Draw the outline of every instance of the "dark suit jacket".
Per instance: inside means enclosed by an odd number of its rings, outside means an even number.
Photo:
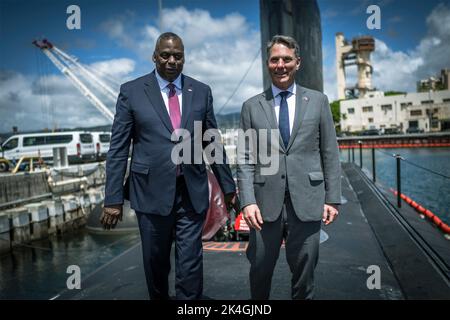
[[[105,206],[118,204],[122,204],[127,193],[133,209],[140,212],[164,215],[169,215],[174,202],[176,187],[176,166],[171,159],[172,150],[180,141],[171,141],[171,135],[173,131],[169,115],[166,109],[154,71],[151,73],[122,85],[120,89],[112,131],[111,142],[107,157],[106,172]],[[188,76],[182,75],[182,112],[181,127],[189,131],[192,140],[181,142],[191,146],[192,159],[194,154],[194,145],[201,150],[207,145],[201,139],[194,141],[194,121],[201,121],[202,134],[207,129],[217,128],[213,107],[213,100],[210,87]],[[181,164],[187,187],[194,210],[198,213],[205,213],[209,205],[207,174],[205,164],[201,158],[201,164]],[[228,165],[224,160],[223,164],[213,164],[212,168],[224,194],[235,192],[235,185]],[[133,144],[129,181],[124,188],[123,183],[126,171],[130,145]],[[215,144],[220,144],[225,158],[223,147],[216,138]]]

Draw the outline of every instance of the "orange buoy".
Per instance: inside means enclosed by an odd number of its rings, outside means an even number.
[[[432,218],[434,215],[430,210],[426,209],[424,213],[427,218],[432,219]]]
[[[435,215],[434,215],[432,219],[433,221],[438,227],[443,223],[441,219]]]
[[[442,223],[441,222],[440,228],[442,231],[448,234],[450,234],[450,226],[446,225],[448,224]]]
[[[425,213],[426,209],[420,205],[419,204],[417,208],[416,206],[416,210],[423,214]]]
[[[445,223],[437,216],[431,211],[422,206],[407,196],[403,194],[401,194],[401,198],[410,205],[415,208],[415,210],[424,215],[429,219],[443,232],[447,234],[450,234],[450,226]],[[391,188],[390,191],[397,195],[399,193],[398,192]]]

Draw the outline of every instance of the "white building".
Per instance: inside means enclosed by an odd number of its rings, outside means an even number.
[[[403,132],[419,130],[425,132],[446,130],[450,130],[450,90],[414,93],[391,96],[386,96],[381,92],[374,93],[368,98],[342,100],[340,104],[341,121],[340,119],[341,131],[351,132],[372,129],[378,129],[382,131],[387,128],[398,128]]]

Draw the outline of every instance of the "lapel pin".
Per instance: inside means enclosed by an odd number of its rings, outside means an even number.
[[[303,100],[308,101],[310,99],[307,97],[303,97]]]
[[[188,88],[188,91],[192,92],[192,89],[190,88]]]

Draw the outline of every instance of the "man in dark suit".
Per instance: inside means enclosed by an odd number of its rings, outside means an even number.
[[[327,97],[320,92],[302,87],[295,83],[295,75],[300,66],[299,46],[293,38],[285,36],[274,36],[267,48],[267,65],[273,84],[264,92],[246,101],[243,105],[241,113],[241,127],[244,131],[257,130],[256,135],[250,135],[254,150],[271,150],[271,156],[279,167],[270,169],[262,161],[264,154],[253,155],[248,146],[238,157],[238,177],[239,193],[244,219],[251,228],[247,256],[250,262],[250,279],[251,295],[253,299],[269,299],[272,276],[279,254],[281,243],[285,240],[287,261],[292,272],[292,299],[312,299],[314,292],[314,270],[318,260],[321,220],[327,225],[337,217],[339,204],[341,200],[340,163],[335,130]],[[276,132],[276,137],[269,140],[264,139],[261,130]],[[256,159],[253,163],[247,159]]]
[[[217,128],[213,107],[213,100],[210,87],[181,73],[185,59],[183,42],[180,37],[173,33],[163,33],[157,40],[153,56],[156,69],[152,73],[121,85],[112,131],[111,143],[106,162],[106,183],[104,208],[101,220],[106,228],[114,227],[121,218],[124,195],[129,195],[131,206],[136,212],[141,236],[144,266],[150,299],[168,299],[168,277],[170,270],[170,255],[173,239],[175,239],[175,251],[176,275],[175,286],[177,299],[201,299],[203,286],[202,243],[202,227],[209,204],[207,171],[202,157],[193,162],[195,149],[202,151],[206,146],[201,137],[194,137],[194,124],[201,129],[202,135],[208,130]],[[217,139],[213,142],[215,149],[224,156],[211,166],[225,196],[225,202],[229,208],[235,193],[235,186],[221,142]],[[131,142],[133,147],[129,181],[123,186],[129,151]],[[193,157],[183,158],[184,163],[179,162],[183,152],[188,152]],[[173,152],[176,147],[182,147],[182,151]]]

